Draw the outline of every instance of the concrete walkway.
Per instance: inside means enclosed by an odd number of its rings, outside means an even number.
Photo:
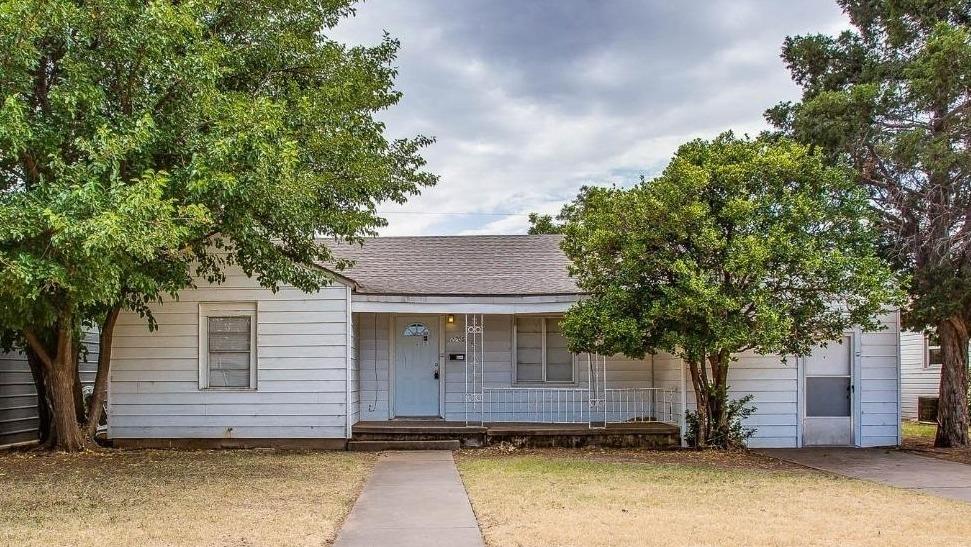
[[[896,487],[915,490],[945,498],[971,502],[971,465],[937,459],[895,450],[877,449],[806,448],[802,449],[768,449],[758,451],[763,454],[809,467],[854,478],[872,481]]]
[[[412,452],[393,452],[383,455],[339,533],[335,546],[340,547],[405,546],[429,546],[482,547],[484,543],[467,495],[450,451],[416,451]]]

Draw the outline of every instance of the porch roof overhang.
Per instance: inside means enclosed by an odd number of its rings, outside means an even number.
[[[527,314],[564,313],[583,295],[569,294],[515,296],[503,295],[495,296],[473,295],[383,295],[354,293],[351,298],[352,312],[455,314],[469,313],[482,314]]]

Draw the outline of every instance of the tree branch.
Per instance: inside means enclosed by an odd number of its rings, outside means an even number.
[[[25,339],[40,359],[45,368],[45,373],[50,373],[53,367],[53,361],[43,344],[36,335],[31,328],[25,328],[23,332]]]

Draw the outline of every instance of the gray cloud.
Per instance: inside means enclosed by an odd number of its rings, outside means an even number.
[[[405,93],[402,102],[384,115],[392,135],[433,134],[439,140],[426,154],[431,170],[443,176],[439,185],[403,206],[381,207],[390,212],[388,234],[455,233],[516,233],[525,231],[526,216],[497,216],[501,213],[556,210],[584,184],[627,184],[661,169],[681,142],[700,136],[709,137],[728,129],[752,133],[764,127],[760,114],[773,103],[797,95],[777,54],[786,35],[834,31],[847,23],[833,2],[822,0],[794,2],[760,1],[678,2],[618,0],[515,1],[511,0],[371,0],[359,6],[357,16],[341,24],[331,35],[347,43],[375,43],[385,29],[401,41],[398,87]]]

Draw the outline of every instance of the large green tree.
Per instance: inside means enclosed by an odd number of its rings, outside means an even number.
[[[434,181],[419,154],[430,138],[389,140],[375,114],[400,100],[393,84],[397,42],[387,36],[378,46],[350,48],[328,38],[328,30],[353,12],[348,1],[269,0],[237,1],[13,0],[0,3],[0,322],[7,338],[22,341],[39,361],[53,413],[56,447],[75,451],[85,444],[76,415],[75,364],[82,324],[93,319],[107,336],[121,306],[145,312],[145,305],[190,284],[194,275],[218,282],[226,265],[235,264],[270,288],[285,282],[310,292],[330,281],[314,264],[332,259],[319,237],[359,240],[383,224],[374,207],[384,200],[402,201]]]
[[[769,111],[766,116],[789,135],[825,150],[833,159],[854,165],[860,183],[867,188],[880,223],[886,254],[903,270],[910,274],[909,301],[903,316],[906,325],[915,330],[937,330],[943,353],[937,438],[937,447],[968,445],[968,345],[971,322],[971,68],[971,3],[952,0],[839,0],[854,28],[836,36],[812,35],[786,38],[782,55],[803,93],[800,103],[782,103]]]
[[[562,225],[551,215],[532,212],[528,215],[529,226],[527,234],[532,235],[557,234],[562,233]]]
[[[738,353],[749,350],[793,356],[806,355],[814,345],[839,338],[853,325],[877,329],[875,315],[898,295],[892,272],[876,254],[876,236],[869,216],[868,199],[846,170],[825,165],[822,157],[789,140],[740,139],[727,132],[712,141],[697,140],[682,146],[661,176],[628,189],[588,187],[566,211],[564,248],[580,288],[590,295],[568,311],[564,327],[573,351],[606,354],[621,353],[634,357],[661,351],[681,356],[688,366],[697,403],[699,446],[728,446],[732,441],[729,419],[728,372]]]

